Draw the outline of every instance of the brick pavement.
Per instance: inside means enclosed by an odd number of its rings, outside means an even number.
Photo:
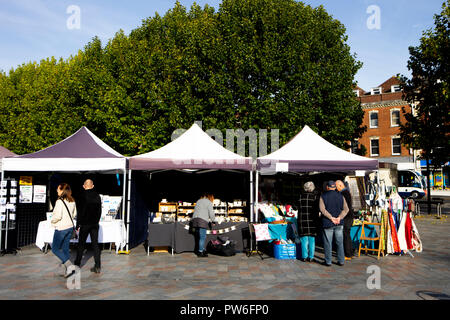
[[[295,260],[279,260],[272,258],[262,260],[256,255],[249,257],[241,253],[231,257],[210,256],[201,260],[191,253],[174,254],[156,253],[147,256],[143,246],[135,247],[129,255],[116,255],[106,250],[102,252],[102,274],[94,274],[89,271],[94,262],[90,251],[83,260],[81,274],[81,290],[69,290],[66,285],[66,280],[54,275],[56,260],[52,253],[44,254],[35,246],[24,248],[17,256],[7,255],[0,257],[0,299],[5,300],[42,299],[47,300],[92,299],[197,300],[313,300],[318,299],[333,300],[337,299],[356,300],[389,300],[394,299],[423,300],[450,299],[450,246],[449,242],[450,224],[447,218],[439,220],[424,216],[415,219],[423,242],[423,253],[413,252],[414,258],[407,256],[387,256],[378,260],[372,256],[362,256],[354,259],[342,268],[334,264],[330,269],[316,263],[306,263]],[[372,264],[381,267],[381,289],[368,289],[366,283],[369,276],[366,268]],[[319,248],[316,254],[316,259],[323,262],[323,254]]]

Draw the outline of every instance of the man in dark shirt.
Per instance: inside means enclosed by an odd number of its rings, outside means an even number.
[[[337,191],[341,193],[344,197],[347,203],[349,210],[348,214],[344,217],[343,235],[344,247],[345,256],[345,260],[351,260],[353,253],[352,242],[350,232],[351,234],[351,228],[353,224],[353,219],[354,217],[352,205],[352,197],[350,192],[343,182],[344,181],[338,180],[336,182],[336,187]]]
[[[343,243],[343,220],[348,211],[348,207],[343,195],[336,191],[336,185],[334,181],[329,181],[326,186],[327,191],[322,194],[319,201],[319,209],[322,216],[323,236],[325,259],[324,265],[331,266],[332,254],[332,247],[333,237],[335,238],[337,246],[338,265],[343,266],[345,261]]]
[[[90,235],[92,247],[93,245],[95,266],[89,270],[92,272],[100,273],[101,269],[100,254],[100,250],[98,244],[99,221],[101,217],[102,205],[100,196],[94,189],[94,185],[92,180],[88,179],[83,183],[84,192],[81,199],[80,209],[77,218],[77,230],[79,230],[79,240],[77,254],[74,264],[80,266],[84,249],[88,235]]]

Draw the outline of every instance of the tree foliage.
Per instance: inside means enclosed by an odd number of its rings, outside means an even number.
[[[194,121],[203,120],[203,129],[216,128],[225,133],[225,129],[280,129],[280,145],[286,143],[306,124],[332,143],[342,147],[362,134],[363,112],[353,94],[354,77],[361,64],[350,52],[344,26],[326,12],[322,6],[314,8],[293,0],[224,0],[217,10],[207,5],[202,8],[194,3],[189,11],[178,3],[161,17],[158,13],[144,20],[140,26],[127,35],[120,30],[104,47],[96,37],[76,54],[66,60],[50,58],[37,63],[24,64],[6,74],[0,74],[0,144],[17,153],[25,153],[39,150],[63,139],[84,125],[115,149],[126,155],[134,155],[153,150],[169,142],[174,129],[190,127]]]
[[[435,15],[435,28],[424,31],[418,46],[409,48],[410,56],[408,63],[408,68],[412,73],[411,80],[402,75],[401,79],[406,100],[415,106],[415,113],[404,113],[406,122],[401,128],[401,136],[404,143],[415,149],[422,149],[422,158],[431,160],[434,165],[439,166],[449,160],[450,150],[449,130],[450,124],[449,100],[450,52],[450,1],[448,0],[442,4],[442,12]]]

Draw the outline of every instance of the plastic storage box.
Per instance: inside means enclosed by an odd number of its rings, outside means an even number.
[[[277,259],[296,259],[296,244],[294,243],[292,244],[274,244],[274,257]]]

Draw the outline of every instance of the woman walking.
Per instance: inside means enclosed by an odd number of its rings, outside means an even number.
[[[214,195],[210,194],[204,194],[197,202],[194,211],[192,222],[192,227],[196,229],[197,242],[198,246],[196,253],[198,257],[207,257],[205,245],[208,226],[210,220],[213,224],[215,221],[215,216],[213,208]]]
[[[306,261],[311,262],[314,260],[315,244],[315,238],[317,233],[317,229],[319,214],[319,196],[314,192],[315,188],[313,181],[309,181],[304,184],[304,193],[301,193],[300,198],[300,206],[298,216],[298,232],[300,237],[301,247],[301,261],[305,262]]]
[[[66,183],[61,183],[57,188],[58,199],[55,204],[51,221],[52,225],[55,229],[52,245],[52,251],[55,256],[59,258],[60,262],[58,265],[60,275],[66,277],[66,278],[72,275],[74,271],[68,273],[68,267],[72,264],[70,260],[70,252],[69,247],[74,225],[73,219],[75,219],[77,212],[74,198],[72,196],[72,192],[70,186]]]

